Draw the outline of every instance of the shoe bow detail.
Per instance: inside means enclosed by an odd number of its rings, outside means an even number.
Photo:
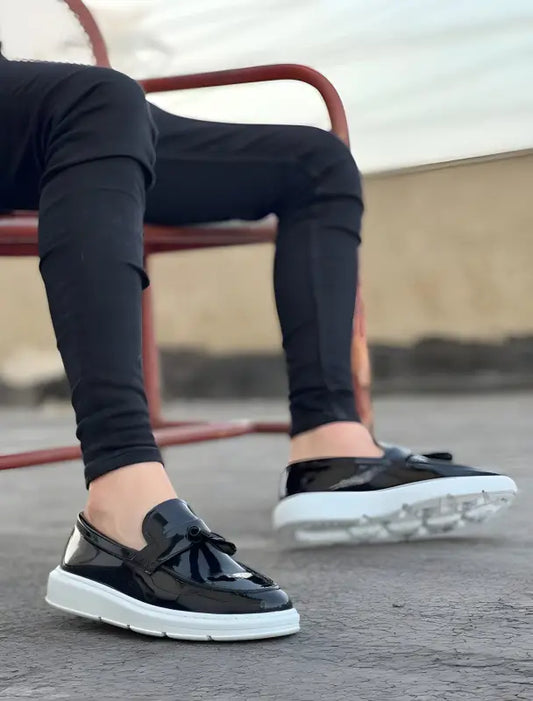
[[[220,534],[212,532],[202,520],[196,517],[187,505],[179,500],[170,500],[160,505],[147,514],[143,524],[143,532],[147,545],[142,549],[134,553],[131,560],[142,566],[147,573],[151,574],[164,564],[188,551],[202,550],[209,561],[216,557],[213,549],[230,556],[234,555],[237,549],[234,543],[228,541]]]
[[[446,462],[453,462],[453,454],[448,451],[434,451],[426,452],[421,454],[415,453],[410,449],[400,445],[392,444],[381,442],[379,445],[384,449],[384,458],[395,460],[408,459],[413,456],[419,455],[430,460],[436,460]]]
[[[187,534],[189,541],[193,544],[200,544],[209,543],[225,554],[232,556],[236,553],[237,549],[235,544],[227,540],[219,534],[208,530],[203,529],[196,525],[194,525],[189,527]]]

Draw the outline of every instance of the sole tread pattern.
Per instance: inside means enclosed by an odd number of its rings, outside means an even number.
[[[350,519],[334,520],[304,520],[279,527],[278,532],[281,543],[287,547],[310,547],[322,545],[344,544],[391,543],[425,538],[452,531],[470,524],[483,522],[511,504],[515,496],[514,492],[489,493],[483,492],[463,495],[448,495],[419,502],[415,504],[405,504],[398,510],[378,516],[371,517],[363,514]]]

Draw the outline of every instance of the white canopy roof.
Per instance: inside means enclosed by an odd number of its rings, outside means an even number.
[[[528,0],[508,0],[498,3],[477,0],[281,0],[89,0],[110,45],[114,66],[139,77],[280,62],[295,62],[311,65],[326,74],[338,88],[348,112],[354,152],[363,171],[372,171],[527,148],[533,146],[533,3]],[[327,126],[322,106],[309,88],[285,84],[186,92],[162,103],[183,114],[218,120],[303,122]],[[44,43],[56,42],[55,54],[67,60],[76,43],[59,31],[57,23],[44,22],[41,13],[51,11],[51,1],[32,0],[36,11],[16,21],[16,8],[31,5],[30,0],[0,0],[0,26],[8,55],[24,55],[31,58],[45,51]]]

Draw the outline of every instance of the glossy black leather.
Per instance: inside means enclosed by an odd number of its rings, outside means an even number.
[[[388,446],[384,458],[332,458],[304,461],[291,464],[286,469],[285,489],[281,498],[304,492],[335,491],[372,491],[399,486],[423,480],[452,477],[490,475],[494,473],[480,471],[470,467],[454,464],[447,458],[434,458],[422,455],[409,454],[405,449],[395,446]]]
[[[236,547],[218,535],[211,532],[203,521],[196,516],[182,500],[174,499],[162,503],[147,514],[143,524],[143,532],[147,545],[143,550],[137,551],[119,544],[94,529],[81,514],[68,541],[61,565],[67,571],[107,585],[141,601],[166,608],[185,611],[223,614],[262,613],[293,608],[290,598],[270,579],[231,558]]]

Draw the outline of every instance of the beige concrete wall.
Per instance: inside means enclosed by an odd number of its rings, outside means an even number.
[[[510,334],[533,334],[533,209],[532,204],[533,150],[504,156],[458,162],[447,165],[373,176],[366,183],[367,208],[363,268],[365,294],[367,301],[370,334],[376,339],[404,342],[433,334],[454,337],[495,340]]]
[[[364,235],[363,273],[370,337],[375,340],[401,344],[430,335],[496,340],[510,334],[533,334],[533,209],[531,202],[533,151],[371,176],[366,178],[367,210]],[[152,270],[159,337],[165,345],[201,346],[215,352],[264,350],[278,347],[279,338],[271,288],[272,247],[266,246],[173,254],[155,257]],[[52,367],[57,360],[36,260],[0,259],[0,371],[22,365],[28,373],[36,353]]]

